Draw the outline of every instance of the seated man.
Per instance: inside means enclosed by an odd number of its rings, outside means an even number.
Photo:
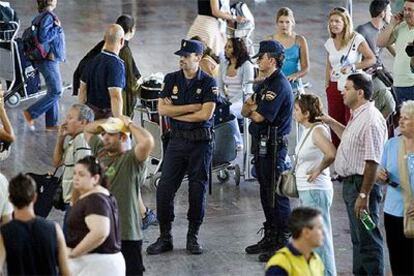
[[[299,207],[292,211],[288,221],[289,229],[292,234],[293,241],[286,246],[276,252],[276,253],[268,262],[266,266],[266,276],[274,275],[305,276],[309,275],[320,276],[324,275],[324,266],[320,258],[313,250],[322,245],[323,239],[323,222],[321,212],[317,209],[306,207]]]

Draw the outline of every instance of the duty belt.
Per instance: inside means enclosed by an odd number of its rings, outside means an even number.
[[[198,128],[196,129],[187,130],[179,129],[172,129],[171,132],[171,138],[183,139],[191,141],[211,141],[213,137],[213,134],[211,129],[207,128]]]

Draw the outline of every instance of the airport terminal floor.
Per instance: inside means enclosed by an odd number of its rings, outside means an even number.
[[[144,231],[143,254],[146,271],[145,275],[264,275],[264,264],[257,261],[257,255],[245,255],[244,248],[260,239],[258,232],[264,219],[260,203],[259,186],[256,181],[245,181],[242,176],[240,185],[236,186],[232,176],[227,182],[221,183],[217,180],[217,176],[213,175],[212,195],[208,195],[206,215],[198,237],[206,249],[203,255],[188,255],[185,250],[188,198],[186,181],[177,194],[175,202],[176,219],[173,225],[174,251],[155,256],[148,256],[145,252],[146,247],[158,237],[159,232],[158,227],[152,226]],[[166,73],[178,69],[178,57],[173,54],[179,47],[197,13],[197,0],[59,0],[56,12],[59,16],[65,30],[67,49],[67,61],[61,67],[63,82],[71,83],[73,72],[81,58],[101,39],[108,24],[113,23],[121,13],[132,14],[136,19],[136,34],[129,44],[141,73],[144,77],[156,72]],[[252,39],[256,44],[267,35],[273,33],[275,25],[275,12],[279,7],[288,6],[294,11],[296,20],[296,32],[305,36],[308,41],[310,52],[310,71],[304,80],[312,85],[309,91],[321,96],[326,104],[324,81],[326,55],[323,45],[328,37],[327,26],[327,14],[334,6],[344,6],[347,1],[333,0],[263,0],[259,1],[246,0],[256,19],[256,28]],[[9,178],[20,172],[45,172],[53,169],[52,164],[53,147],[56,140],[56,132],[45,132],[43,118],[38,119],[36,131],[32,131],[25,125],[22,111],[31,101],[26,101],[8,111],[17,138],[10,157],[0,165],[1,172]],[[347,215],[341,192],[341,183],[334,182],[335,194],[331,211],[336,264],[339,275],[350,275],[352,270],[352,247]],[[35,5],[36,1],[12,0],[11,5],[19,15],[22,29],[26,28],[37,11]],[[354,2],[354,26],[365,22],[369,19],[368,0]],[[60,101],[60,114],[65,114],[68,107],[78,99],[72,96],[72,90],[66,90]],[[156,208],[154,192],[144,188],[144,202],[152,209]],[[50,218],[61,223],[63,216],[61,212],[56,210],[51,213]],[[242,167],[242,157],[240,153],[236,161]]]

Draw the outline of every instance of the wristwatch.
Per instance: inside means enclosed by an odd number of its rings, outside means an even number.
[[[365,199],[367,196],[367,194],[362,192],[360,194],[359,192],[359,197],[363,199]]]

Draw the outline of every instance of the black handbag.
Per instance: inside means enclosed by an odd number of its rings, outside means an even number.
[[[34,210],[36,215],[43,217],[47,217],[49,214],[52,208],[55,195],[58,188],[61,184],[61,180],[62,176],[58,177],[57,174],[59,168],[56,168],[53,174],[47,173],[48,174],[27,173],[25,174],[32,177],[36,183],[37,195],[37,199],[34,205]]]

